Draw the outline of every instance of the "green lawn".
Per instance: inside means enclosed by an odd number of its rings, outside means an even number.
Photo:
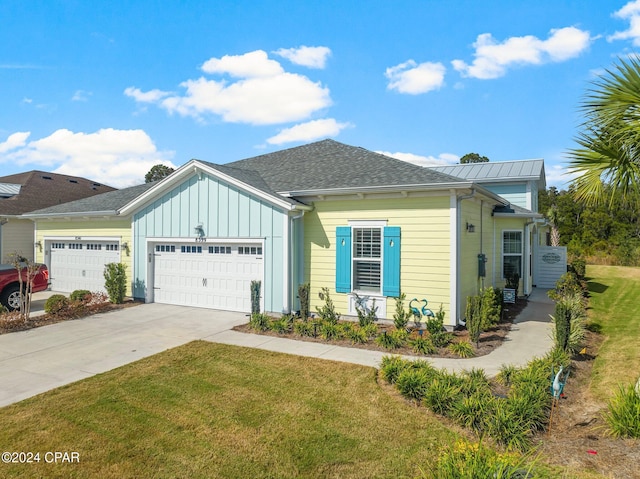
[[[634,384],[640,373],[640,268],[590,265],[587,269],[591,297],[589,319],[600,327],[606,338],[595,360],[591,386],[595,395],[602,400],[610,398],[617,390],[617,384]]]
[[[40,464],[0,464],[0,477],[22,477],[179,478],[297,478],[338,477],[342,478],[415,477],[441,444],[450,444],[457,437],[429,415],[425,408],[416,408],[384,390],[376,381],[375,369],[203,342],[195,342],[132,364],[0,409],[0,442],[2,451],[28,451],[41,453]],[[80,464],[45,464],[43,460],[46,451],[79,452]]]

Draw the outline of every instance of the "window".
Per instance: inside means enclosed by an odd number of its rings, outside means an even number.
[[[349,293],[353,291],[360,291],[394,297],[400,296],[400,227],[366,226],[362,227],[355,227],[345,226],[336,228],[336,291],[342,293]]]
[[[209,253],[214,254],[231,254],[231,247],[229,246],[209,246],[208,249]]]
[[[82,250],[83,248],[82,247],[83,245],[79,243],[69,243],[69,249],[70,249]]]
[[[105,247],[107,251],[118,251],[119,249],[119,245],[117,244],[106,244]]]
[[[262,255],[262,247],[257,247],[241,246],[239,247],[238,248],[238,254],[243,255]]]
[[[59,243],[55,242],[51,244],[52,249],[65,249],[65,243]]]
[[[522,231],[503,231],[503,279],[509,278],[515,274],[517,274],[522,277]]]
[[[353,289],[357,291],[375,292],[379,293],[381,288],[381,263],[382,259],[381,248],[381,228],[353,228],[352,232],[353,236]]]
[[[156,245],[155,247],[155,251],[158,252],[175,252],[175,245]]]
[[[202,253],[202,246],[187,246],[183,245],[182,247],[181,245],[181,252],[184,253]]]
[[[86,245],[88,250],[101,250],[102,245],[100,244],[96,244],[90,243]]]

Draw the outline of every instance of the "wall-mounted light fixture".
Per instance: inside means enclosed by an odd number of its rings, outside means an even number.
[[[125,251],[128,257],[130,254],[130,249],[128,243],[129,242],[123,242],[121,245],[121,249]]]
[[[468,233],[474,233],[475,231],[475,225],[472,224],[467,222],[466,225],[466,229]]]
[[[194,227],[194,232],[196,236],[196,241],[206,241],[205,234],[205,232],[202,224],[201,223]]]
[[[43,249],[42,243],[40,240],[36,242],[35,245],[39,250],[41,253]]]

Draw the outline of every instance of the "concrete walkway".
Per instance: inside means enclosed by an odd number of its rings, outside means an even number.
[[[66,384],[98,374],[197,339],[305,356],[378,367],[382,357],[389,353],[299,341],[237,332],[232,330],[233,326],[246,323],[248,319],[245,314],[151,303],[16,333],[0,335],[0,406],[4,406]],[[544,355],[552,346],[549,316],[553,311],[553,302],[546,296],[546,290],[534,290],[525,309],[517,319],[505,342],[489,355],[468,359],[428,358],[437,367],[455,371],[481,367],[489,375],[496,375],[502,364],[524,365],[534,357]]]

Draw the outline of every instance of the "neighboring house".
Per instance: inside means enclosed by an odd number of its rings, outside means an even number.
[[[34,250],[37,246],[34,240],[34,223],[20,215],[34,210],[63,203],[113,190],[112,188],[84,178],[40,171],[30,171],[28,172],[0,177],[0,263],[9,262],[11,254],[17,253],[30,260],[34,260]]]
[[[546,183],[544,163],[542,159],[514,161],[470,163],[436,167],[430,167],[435,171],[467,179],[481,185],[509,201],[510,205],[506,210],[496,210],[495,215],[505,220],[501,225],[503,230],[496,232],[503,237],[494,239],[503,243],[502,270],[495,268],[494,272],[501,273],[501,277],[495,276],[493,280],[494,284],[499,284],[499,280],[504,278],[510,270],[518,270],[522,280],[522,293],[528,295],[536,284],[552,288],[559,276],[566,271],[566,251],[557,251],[565,260],[552,265],[544,262],[542,252],[546,253],[548,225],[538,210],[538,192],[546,190]],[[521,219],[527,220],[522,229]],[[515,250],[515,254],[506,252]],[[520,246],[523,251],[517,251]]]
[[[56,249],[71,244],[97,244],[101,238],[128,243],[130,254],[124,258],[129,267],[132,296],[148,301],[250,312],[249,284],[253,279],[262,281],[261,308],[269,312],[286,312],[298,309],[297,290],[301,283],[311,283],[311,312],[323,303],[317,296],[321,288],[328,288],[339,313],[354,315],[356,298],[361,297],[371,306],[374,298],[379,317],[392,318],[396,297],[404,292],[408,299],[426,299],[434,312],[442,305],[449,327],[463,319],[467,297],[490,285],[502,286],[503,263],[526,265],[526,224],[540,216],[530,211],[509,206],[511,202],[479,183],[329,140],[323,141],[222,165],[192,160],[166,178],[143,189],[130,188],[94,197],[97,205],[88,200],[26,214],[37,223],[38,240],[46,246],[42,256],[48,264],[56,288]],[[520,231],[506,242],[502,241],[503,231]],[[86,259],[93,254],[74,246]],[[118,199],[107,208],[99,208],[99,204]]]

